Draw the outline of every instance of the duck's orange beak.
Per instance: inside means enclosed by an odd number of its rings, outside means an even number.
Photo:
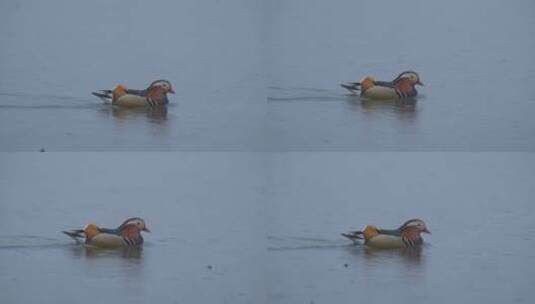
[[[151,232],[147,227],[143,227],[145,228],[141,230],[149,233]]]
[[[421,86],[424,86],[424,84],[419,80],[415,83]]]
[[[422,232],[426,233],[431,234],[431,233],[426,227]]]

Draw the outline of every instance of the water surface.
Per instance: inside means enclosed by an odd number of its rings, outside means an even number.
[[[497,0],[431,2],[418,0],[400,1],[351,1],[292,0],[288,1],[268,1],[270,19],[266,44],[268,95],[268,125],[271,136],[269,144],[275,150],[292,150],[425,151],[505,151],[534,150],[535,121],[531,118],[535,112],[535,60],[535,4],[531,1],[511,1]],[[421,95],[416,104],[410,107],[390,102],[365,102],[350,96],[338,84],[343,81],[357,81],[366,75],[373,75],[378,79],[391,80],[404,70],[416,70],[426,86],[419,89]]]
[[[266,102],[260,46],[259,24],[261,13],[259,1],[157,1],[143,2],[98,0],[88,3],[77,1],[27,1],[7,0],[0,4],[0,128],[0,146],[3,151],[37,151],[42,147],[49,151],[172,150],[247,150],[260,148]],[[153,81],[162,78],[170,80],[178,94],[170,95],[171,105],[166,111],[144,112],[111,109],[89,93],[95,90],[110,88],[120,83],[132,88],[144,88]]]
[[[535,275],[535,232],[533,198],[535,194],[535,155],[522,153],[181,153],[64,153],[2,154],[0,160],[0,286],[0,302],[41,303],[43,298],[59,303],[132,302],[190,303],[195,302],[251,303],[353,303],[357,302],[464,303],[530,303]],[[145,235],[146,243],[142,251],[87,251],[59,232],[90,222],[113,227],[129,216],[143,216],[153,233]],[[351,244],[338,234],[371,223],[384,227],[394,227],[412,217],[424,218],[433,234],[424,236],[426,243],[420,252],[372,251]]]
[[[51,151],[97,151],[122,150],[315,151],[319,150],[390,151],[530,151],[534,150],[535,76],[535,8],[532,1],[479,0],[468,3],[458,0],[441,3],[417,0],[399,1],[319,1],[315,0],[255,1],[157,1],[133,3],[124,0],[83,2],[6,0],[0,4],[0,141],[2,151],[36,151],[42,148]],[[367,103],[346,94],[339,86],[340,81],[355,80],[369,74],[388,81],[407,68],[418,71],[425,84],[417,103],[409,107],[395,103],[373,102]],[[111,87],[119,83],[140,89],[158,77],[170,79],[178,93],[171,97],[172,105],[165,111],[114,111],[89,94],[92,90]]]

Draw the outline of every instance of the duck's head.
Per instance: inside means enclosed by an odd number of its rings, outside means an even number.
[[[415,227],[422,233],[426,233],[431,234],[431,233],[428,229],[424,221],[420,219],[412,219],[407,221],[398,229],[401,230],[402,230],[408,227]]]
[[[423,84],[420,80],[420,78],[418,74],[416,72],[412,71],[406,71],[404,72],[403,72],[398,76],[394,82],[397,80],[404,79],[408,79],[412,83],[415,85],[419,85],[423,86]]]
[[[97,225],[90,223],[92,224],[88,224],[84,229],[84,232],[86,236],[87,239],[90,239],[100,233],[100,231]]]
[[[150,231],[147,227],[144,220],[141,218],[137,217],[133,217],[126,220],[120,225],[119,229],[121,229],[126,226],[131,225],[132,225],[136,226],[139,230],[147,232],[151,232]]]
[[[168,80],[162,80],[164,79],[160,80],[157,80],[151,83],[149,86],[148,90],[150,90],[156,88],[160,89],[166,94],[168,93],[175,94],[175,92],[171,84]]]

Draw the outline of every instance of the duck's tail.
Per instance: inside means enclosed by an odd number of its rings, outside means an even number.
[[[107,103],[111,103],[112,99],[112,90],[98,90],[100,91],[90,93],[93,95],[100,98],[102,100]]]
[[[63,231],[61,232],[67,235],[77,241],[81,241],[84,237],[84,230],[82,229],[75,229],[67,231]]]
[[[340,86],[348,90],[352,93],[356,93],[359,91],[360,91],[361,84],[358,82],[347,82],[339,84],[342,85]]]
[[[356,242],[363,239],[363,232],[361,231],[351,231],[353,232],[343,233],[341,235],[349,239],[354,242]]]

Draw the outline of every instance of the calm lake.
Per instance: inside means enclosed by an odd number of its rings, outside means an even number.
[[[429,1],[281,0],[166,0],[144,1],[110,0],[78,1],[1,0],[0,5],[0,303],[348,303],[532,303],[535,278],[535,62],[535,2],[526,0]],[[144,218],[152,232],[146,234],[143,250],[119,251],[87,250],[60,232],[92,223],[113,228],[132,215]],[[419,252],[373,251],[349,242],[339,234],[372,224],[391,229],[414,217],[424,219],[433,234],[424,236],[426,243]],[[415,103],[365,101],[347,94],[338,84],[371,75],[389,81],[405,70],[417,70],[424,84]],[[160,78],[171,80],[176,92],[169,107],[133,110],[111,107],[89,93],[121,84],[140,89]]]
[[[279,151],[297,150],[412,151],[533,151],[535,147],[535,85],[535,3],[531,1],[484,0],[478,1],[353,1],[282,0],[268,1],[153,1],[149,2],[113,1],[23,1],[7,0],[0,3],[0,140],[3,151],[80,151],[140,150]],[[384,102],[365,102],[347,94],[338,84],[343,81],[357,80],[369,74],[388,81],[407,69],[418,71],[425,85],[417,102],[412,105]],[[133,88],[143,88],[157,78],[169,78],[178,94],[171,96],[171,106],[164,110],[138,111],[114,109],[89,94],[93,90],[109,88],[121,83]]]
[[[535,122],[532,118],[535,106],[535,1],[482,0],[478,1],[423,1],[419,0],[397,1],[325,1],[291,0],[287,1],[268,1],[270,19],[266,49],[268,66],[268,119],[271,138],[270,147],[277,150],[317,150],[464,151],[502,151],[535,150]],[[340,81],[357,81],[366,75],[374,75],[377,79],[392,80],[403,70],[416,70],[426,86],[419,88],[420,96],[416,104],[408,105],[392,102],[364,102],[355,97],[348,97],[339,85]]]
[[[217,153],[181,152],[173,153],[6,153],[0,154],[0,192],[2,196],[0,207],[0,303],[41,303],[44,298],[56,303],[147,302],[178,303],[351,303],[360,302],[383,303],[396,301],[402,303],[531,303],[535,269],[535,206],[535,155],[530,153]],[[420,253],[406,254],[396,251],[372,251],[353,245],[338,234],[349,229],[359,229],[370,223],[393,228],[412,217],[424,218],[432,232]],[[59,232],[92,222],[113,228],[129,216],[143,216],[152,232],[145,235],[146,243],[142,251],[134,252],[86,250]]]
[[[153,1],[143,2],[98,0],[89,2],[79,1],[8,1],[0,2],[0,135],[1,150],[16,151],[37,151],[42,147],[49,151],[170,150],[244,150],[261,147],[266,100],[259,32],[262,13],[259,1]],[[112,88],[121,82],[131,88],[144,88],[153,81],[162,78],[170,80],[177,94],[170,95],[171,107],[147,111],[115,109],[91,95],[92,91]]]

